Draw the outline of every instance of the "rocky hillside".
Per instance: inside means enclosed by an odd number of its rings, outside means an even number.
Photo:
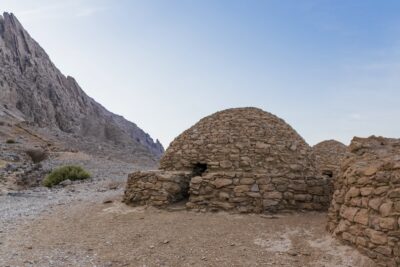
[[[145,154],[150,158],[157,160],[164,150],[158,139],[155,143],[150,136],[133,123],[120,116],[113,114],[87,95],[80,87],[74,78],[64,76],[51,61],[49,57],[43,49],[28,33],[13,14],[5,13],[0,18],[0,117],[17,122],[24,121],[35,127],[55,131],[59,130],[61,136],[66,136],[84,140],[94,140],[97,145],[105,143],[114,147],[128,149],[132,154],[139,150],[141,155]]]

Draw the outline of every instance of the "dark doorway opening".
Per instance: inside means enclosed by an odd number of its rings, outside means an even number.
[[[193,165],[191,174],[186,177],[189,179],[183,179],[181,183],[180,184],[180,191],[176,194],[175,199],[172,203],[168,208],[170,211],[185,209],[185,204],[189,201],[190,195],[190,180],[194,177],[198,176],[202,176],[207,170],[208,166],[204,163],[197,163]]]
[[[323,169],[322,174],[330,178],[334,177],[333,176],[333,172],[330,170],[324,170]]]
[[[206,165],[208,164],[202,163],[196,163],[193,168],[193,169],[192,173],[193,177],[198,176],[202,176],[203,173],[206,172],[208,166]]]
[[[183,175],[185,176],[176,177],[180,179],[179,184],[179,188],[180,189],[175,192],[170,200],[170,204],[167,209],[171,211],[176,211],[183,210],[186,208],[186,204],[189,200],[190,194],[190,183],[191,175]]]

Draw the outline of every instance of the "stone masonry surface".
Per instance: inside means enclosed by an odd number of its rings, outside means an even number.
[[[328,229],[339,239],[351,244],[376,261],[379,266],[400,266],[400,147],[400,139],[391,139],[373,136],[369,138],[353,138],[349,151],[342,163],[340,173],[335,183],[335,191],[329,213]]]
[[[129,175],[124,197],[124,202],[129,203],[134,203],[138,205],[143,205],[150,204],[154,206],[164,207],[170,203],[176,202],[186,197],[189,189],[190,172],[176,172],[154,171],[138,171],[140,172],[135,172]]]
[[[218,112],[201,120],[174,140],[162,158],[160,164],[160,172],[134,173],[130,175],[125,194],[125,202],[134,205],[150,204],[149,205],[165,206],[185,196],[189,196],[186,208],[202,210],[226,210],[240,212],[254,212],[275,211],[289,209],[297,209],[318,210],[327,209],[329,202],[329,188],[327,178],[321,176],[316,169],[312,151],[308,144],[287,124],[281,119],[271,114],[256,108],[236,108]],[[168,176],[170,180],[174,180],[174,175],[178,175],[175,185],[182,184],[181,191],[176,187],[176,193],[157,189],[165,187],[159,176]],[[149,191],[146,186],[155,188]],[[187,179],[185,184],[181,179]],[[169,195],[178,194],[178,197]]]
[[[319,143],[313,146],[313,151],[315,156],[316,162],[316,166],[320,174],[324,176],[329,180],[330,192],[330,198],[333,193],[334,182],[336,179],[340,170],[340,164],[345,155],[347,148],[347,146],[335,140],[328,140]]]
[[[328,140],[319,143],[313,146],[313,151],[315,156],[316,162],[316,167],[320,170],[321,174],[329,176],[333,178],[337,177],[340,169],[340,161],[344,158],[347,148],[347,146],[335,140]]]

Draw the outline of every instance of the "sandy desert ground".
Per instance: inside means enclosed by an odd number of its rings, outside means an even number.
[[[87,159],[88,170],[103,166],[91,182],[77,183],[58,189],[38,189],[20,192],[10,192],[0,197],[0,266],[241,266],[351,266],[355,267],[374,266],[372,262],[352,248],[344,245],[335,240],[325,231],[326,213],[291,213],[275,215],[212,213],[206,213],[186,211],[181,203],[167,210],[141,207],[129,207],[121,202],[126,174],[135,168]]]

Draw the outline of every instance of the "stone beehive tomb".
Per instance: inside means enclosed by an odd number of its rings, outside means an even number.
[[[328,140],[319,143],[313,146],[313,150],[316,162],[316,166],[320,174],[324,176],[328,179],[331,193],[330,197],[333,192],[334,181],[335,181],[337,177],[340,170],[340,164],[345,155],[347,148],[347,146],[335,140]]]
[[[287,124],[280,118],[256,108],[238,108],[221,111],[202,119],[175,139],[167,150],[160,163],[160,170],[147,172],[137,172],[130,175],[127,184],[124,201],[132,205],[139,205],[146,204],[158,206],[164,206],[183,199],[187,199],[186,207],[196,209],[216,210],[220,209],[243,212],[252,212],[275,211],[285,209],[296,209],[319,210],[326,208],[329,202],[329,191],[326,179],[318,175],[310,148],[304,140]]]
[[[329,213],[328,229],[340,239],[352,244],[373,259],[381,266],[400,266],[400,143],[400,139],[388,139],[380,137],[371,137],[369,138],[354,138],[350,146],[349,151],[342,163],[341,170],[335,185],[335,191]]]
[[[313,151],[315,156],[317,169],[319,170],[321,174],[329,177],[335,179],[339,173],[341,160],[344,158],[347,148],[347,146],[342,143],[335,140],[329,140],[318,143],[313,147]]]

